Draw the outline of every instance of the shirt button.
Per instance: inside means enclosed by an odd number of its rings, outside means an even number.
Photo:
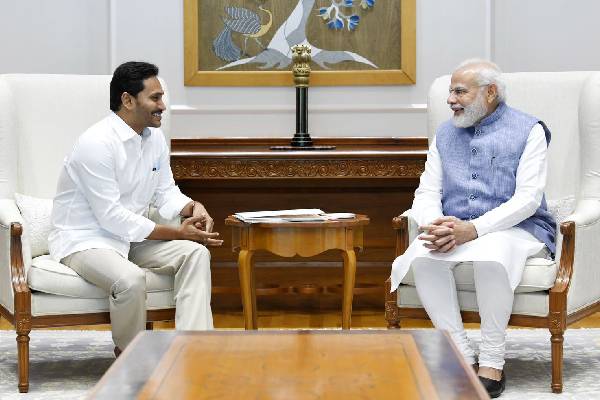
[[[477,153],[477,149],[476,148],[472,148],[471,151],[473,155],[476,155]]]
[[[471,220],[476,218],[476,216],[474,215],[470,215],[470,218]]]
[[[475,135],[478,136],[482,133],[481,132],[480,130],[475,130]]]
[[[477,173],[472,173],[471,177],[473,178],[471,179],[477,179],[478,175]]]
[[[476,198],[476,196],[472,194],[469,196],[470,201],[471,200],[475,200]]]

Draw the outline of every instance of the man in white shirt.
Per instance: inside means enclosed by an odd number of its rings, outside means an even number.
[[[452,75],[447,102],[454,113],[453,118],[439,127],[429,149],[426,165],[411,210],[411,216],[416,220],[422,233],[394,263],[392,270],[392,287],[394,291],[412,264],[416,288],[423,305],[437,328],[448,330],[466,360],[476,366],[475,354],[464,331],[452,268],[461,262],[473,262],[474,280],[481,323],[482,341],[479,354],[478,375],[491,397],[498,397],[504,389],[505,379],[503,371],[505,348],[505,332],[512,309],[515,288],[521,280],[526,258],[532,256],[548,256],[555,251],[555,223],[547,210],[544,194],[547,167],[546,154],[551,134],[542,121],[506,105],[501,72],[495,64],[482,60],[468,60],[461,64]]]
[[[52,216],[53,229],[49,237],[50,254],[56,260],[68,266],[85,279],[107,291],[109,300],[111,322],[116,355],[126,347],[137,333],[145,329],[146,317],[146,282],[144,269],[151,269],[156,273],[174,275],[174,291],[176,306],[176,328],[184,330],[204,330],[213,328],[210,300],[211,289],[210,254],[205,246],[220,246],[222,242],[212,230],[213,222],[203,205],[182,194],[174,182],[170,166],[168,145],[160,128],[162,112],[166,109],[156,66],[141,62],[126,62],[115,70],[110,85],[110,115],[92,126],[78,138],[71,153],[65,158],[57,187]],[[155,207],[162,218],[171,220],[178,216],[185,218],[179,226],[159,225],[148,218],[150,206]]]

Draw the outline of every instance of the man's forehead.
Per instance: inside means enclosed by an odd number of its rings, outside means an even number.
[[[144,91],[148,93],[154,94],[157,93],[164,94],[164,92],[160,83],[159,79],[156,77],[151,77],[149,78],[148,78],[143,81],[144,87]]]
[[[471,86],[476,83],[477,75],[474,70],[466,69],[463,69],[456,71],[452,74],[451,79],[451,87],[461,86],[463,87],[467,86]]]

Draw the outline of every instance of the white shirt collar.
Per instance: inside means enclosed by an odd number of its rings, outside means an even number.
[[[139,136],[122,118],[115,113],[111,111],[110,117],[110,121],[112,126],[119,137],[123,142],[130,140],[132,138]],[[141,138],[144,139],[148,138],[151,135],[151,131],[147,126],[142,132]]]

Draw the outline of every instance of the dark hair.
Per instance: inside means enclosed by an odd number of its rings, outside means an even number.
[[[119,110],[122,104],[121,97],[124,92],[126,92],[133,96],[135,96],[144,89],[144,80],[158,75],[159,70],[157,66],[149,63],[132,61],[121,64],[115,70],[110,85],[110,109],[115,112]]]

